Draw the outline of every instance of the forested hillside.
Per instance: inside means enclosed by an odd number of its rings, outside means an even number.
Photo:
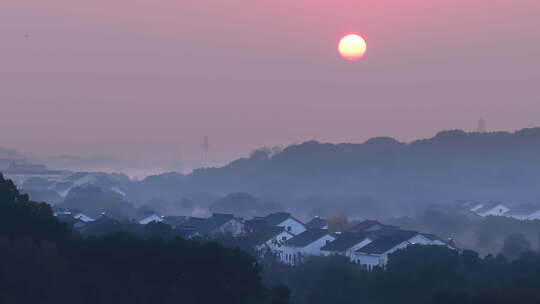
[[[287,292],[269,290],[262,286],[260,275],[261,269],[252,257],[237,249],[226,249],[214,243],[199,243],[178,239],[147,239],[123,233],[117,233],[98,238],[85,239],[75,235],[53,217],[50,206],[44,203],[30,202],[27,196],[21,195],[11,181],[7,181],[0,174],[0,304],[48,303],[55,304],[69,303],[106,304],[139,303],[189,303],[193,304],[234,303],[287,303]]]
[[[251,157],[237,160],[222,168],[200,169],[188,176],[184,183],[186,192],[205,191],[220,195],[236,192],[246,192],[261,196],[294,197],[310,195],[327,197],[338,196],[369,196],[380,199],[404,202],[420,199],[447,200],[466,197],[477,199],[502,199],[523,200],[538,199],[539,194],[535,186],[540,180],[540,127],[515,132],[469,133],[457,130],[440,132],[435,137],[408,143],[399,142],[391,138],[374,138],[362,144],[325,144],[312,141],[287,147],[281,152],[265,149],[253,153]]]

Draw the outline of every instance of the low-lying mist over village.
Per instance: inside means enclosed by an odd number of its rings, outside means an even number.
[[[540,63],[540,1],[400,0],[283,0],[261,1],[235,0],[91,0],[0,0],[0,304],[540,304],[540,136],[538,90]]]
[[[220,297],[227,297],[226,303],[238,303],[236,297],[255,297],[267,303],[327,303],[327,297],[342,297],[337,303],[347,303],[359,289],[370,295],[373,303],[393,303],[404,296],[390,296],[384,290],[402,275],[422,274],[407,285],[410,290],[421,290],[425,293],[406,292],[406,303],[437,303],[448,296],[450,303],[481,303],[487,299],[506,299],[513,288],[521,288],[524,274],[516,271],[515,267],[534,267],[528,270],[532,284],[537,276],[531,272],[537,265],[540,235],[540,203],[534,181],[540,180],[540,129],[534,128],[513,132],[482,132],[444,131],[431,138],[404,143],[388,138],[374,138],[359,144],[324,144],[313,141],[278,149],[261,148],[222,167],[196,169],[190,174],[167,172],[136,180],[122,173],[84,172],[48,169],[46,165],[34,163],[18,153],[4,149],[0,160],[3,230],[7,238],[0,240],[3,257],[9,260],[25,252],[21,246],[30,246],[39,253],[54,244],[54,255],[46,259],[61,259],[68,268],[54,275],[63,278],[89,272],[88,280],[65,281],[44,287],[43,294],[56,302],[66,285],[72,287],[72,293],[64,294],[61,301],[70,301],[94,288],[111,296],[107,300],[88,295],[82,303],[126,303],[127,299],[154,294],[153,288],[159,287],[161,302],[176,298],[176,289],[183,285],[192,303],[210,303],[217,298],[196,292],[197,288],[222,288],[213,283],[172,283],[203,266],[211,278],[213,271],[245,271],[234,267],[232,258],[226,258],[217,269],[214,250],[233,250],[225,255],[241,253],[238,259],[250,259],[258,268],[247,271],[258,277],[247,295],[239,291],[228,295],[226,281],[245,274],[227,274]],[[151,284],[140,278],[140,292],[120,296],[104,285],[95,285],[107,267],[116,269],[118,277],[147,275],[153,271],[120,271],[132,263],[158,263],[157,258],[163,254],[162,267],[173,267],[172,281]],[[19,277],[49,278],[58,269],[39,270],[40,255],[24,258],[26,265]],[[192,261],[192,271],[172,262],[168,258]],[[21,265],[16,260],[11,266],[4,265],[4,271],[17,271]],[[128,282],[120,283],[106,282],[123,290],[133,285]],[[493,288],[499,290],[496,298],[485,293]],[[8,297],[19,298],[20,293],[6,290]],[[319,284],[324,284],[328,291],[321,296]],[[153,278],[165,275],[156,269]],[[131,260],[121,260],[125,254],[132,255]],[[422,289],[429,279],[430,291]],[[197,263],[196,255],[207,256]],[[334,277],[351,276],[343,281]],[[514,276],[508,281],[506,271]]]

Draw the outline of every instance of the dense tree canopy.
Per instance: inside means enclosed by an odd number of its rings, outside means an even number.
[[[262,285],[260,276],[261,268],[254,258],[238,249],[227,249],[215,243],[201,243],[175,238],[153,238],[153,234],[159,234],[168,228],[158,224],[147,226],[142,236],[119,232],[99,237],[83,238],[70,234],[68,229],[52,216],[51,208],[45,203],[40,204],[29,201],[27,196],[20,194],[12,182],[4,180],[0,174],[0,304],[52,303],[111,304],[134,303],[177,303],[196,304],[231,303],[260,304],[265,303],[288,304],[288,292],[282,288],[269,290]]]
[[[292,289],[293,302],[301,304],[323,304],[327,303],[342,304],[354,302],[377,304],[399,303],[404,304],[438,304],[442,303],[463,304],[482,304],[486,303],[507,304],[515,303],[526,304],[537,304],[540,299],[540,254],[532,252],[524,253],[516,261],[511,261],[502,256],[481,258],[477,253],[467,250],[460,252],[439,246],[427,246],[413,245],[391,254],[386,270],[380,269],[370,272],[364,270],[340,256],[315,258],[297,267],[277,266],[267,269],[264,274],[266,281],[273,284],[284,283]]]

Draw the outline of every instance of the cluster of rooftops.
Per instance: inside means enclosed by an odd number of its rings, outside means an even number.
[[[271,215],[266,218],[256,219],[246,222],[248,229],[253,232],[259,232],[262,236],[257,247],[261,257],[271,252],[275,255],[284,263],[294,265],[301,263],[307,258],[314,256],[342,255],[348,257],[351,261],[365,266],[370,269],[376,266],[384,267],[390,253],[413,244],[446,246],[455,249],[456,247],[452,240],[444,240],[434,235],[415,231],[402,230],[397,227],[383,224],[375,220],[365,220],[353,223],[343,232],[331,232],[325,219],[317,217],[305,224],[286,213],[277,214]],[[299,224],[296,228],[298,233],[294,233],[293,223]]]
[[[493,202],[485,203],[472,201],[459,202],[458,207],[473,215],[481,217],[494,216],[501,216],[508,217],[520,220],[540,220],[540,206],[532,204],[522,204],[518,205],[510,204],[505,204],[498,202]]]
[[[412,244],[439,245],[456,248],[451,240],[444,240],[434,235],[412,231],[402,230],[394,226],[383,224],[375,220],[366,220],[353,222],[342,232],[331,232],[325,219],[316,217],[305,223],[288,213],[278,212],[262,217],[255,217],[249,220],[236,217],[232,214],[215,213],[206,218],[181,216],[160,216],[156,214],[152,214],[142,217],[135,222],[139,225],[146,225],[154,222],[158,222],[170,225],[181,236],[186,238],[203,237],[210,238],[224,234],[239,238],[243,237],[251,241],[255,250],[261,258],[273,256],[285,264],[297,265],[309,257],[314,256],[342,255],[348,257],[351,261],[371,268],[375,266],[384,266],[388,255],[394,251]],[[113,221],[105,215],[95,220],[76,210],[54,212],[56,216],[65,221],[69,218],[74,226],[83,232],[91,226]]]

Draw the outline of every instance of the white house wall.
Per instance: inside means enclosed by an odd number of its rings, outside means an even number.
[[[353,262],[354,262],[361,265],[365,267],[369,270],[372,270],[375,266],[384,267],[386,264],[386,259],[382,256],[374,255],[370,255],[358,254]]]
[[[305,258],[311,256],[320,256],[327,255],[326,252],[322,251],[321,248],[336,238],[328,234],[315,241],[303,247],[296,247],[284,246],[282,251],[281,260],[283,263],[295,265],[302,261]]]
[[[297,235],[305,231],[306,231],[305,225],[291,218],[289,218],[277,225],[275,226],[282,227],[283,227],[288,231],[295,235]]]

